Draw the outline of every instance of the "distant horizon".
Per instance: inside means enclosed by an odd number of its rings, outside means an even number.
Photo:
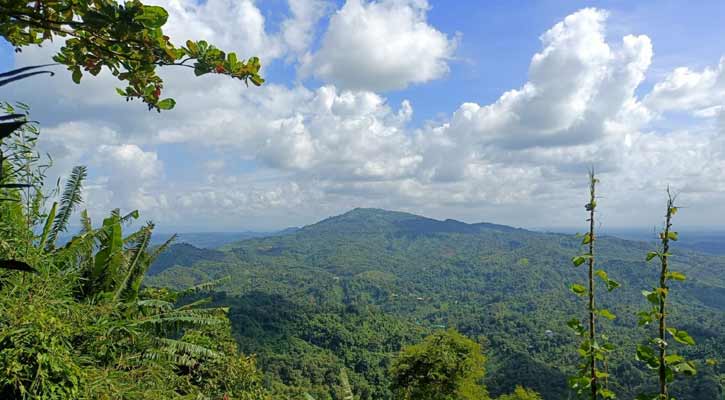
[[[242,228],[235,230],[173,230],[157,229],[155,233],[162,235],[182,234],[266,234],[279,232],[288,229],[300,229],[306,226],[313,225],[325,219],[342,215],[362,207],[356,207],[344,212],[323,217],[309,223],[297,226],[288,226],[283,228],[251,229]],[[375,207],[365,207],[365,209],[407,213],[421,217],[442,221],[450,219],[469,224],[486,223],[509,226],[515,228],[520,228],[533,231],[557,233],[579,233],[587,228],[584,223],[580,226],[519,226],[502,222],[494,222],[485,220],[477,221],[466,221],[454,218],[437,218],[402,210],[387,209]],[[602,234],[623,233],[643,234],[656,231],[657,224],[653,224],[651,227],[647,228],[620,226],[611,226],[601,225],[600,227]],[[685,233],[720,233],[725,234],[725,226],[707,226],[681,225],[675,230]]]

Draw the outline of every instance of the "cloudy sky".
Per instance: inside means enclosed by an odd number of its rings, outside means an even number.
[[[164,69],[167,93],[178,101],[175,110],[159,114],[147,111],[143,103],[127,103],[115,94],[116,80],[106,75],[74,85],[67,71],[4,88],[3,99],[29,102],[43,130],[41,147],[56,159],[52,175],[66,174],[74,164],[87,164],[91,172],[86,191],[87,207],[98,218],[112,208],[138,209],[164,231],[220,231],[269,230],[305,224],[361,206],[409,211],[437,218],[495,222],[524,227],[559,227],[583,225],[587,169],[593,165],[600,173],[603,226],[648,228],[660,223],[666,186],[672,185],[685,209],[678,215],[681,226],[725,227],[725,82],[724,1],[574,2],[570,1],[502,2],[423,0],[206,0],[153,0],[171,13],[166,31],[176,43],[201,38],[244,57],[256,55],[262,59],[267,84],[257,89],[220,76],[193,78],[186,69]],[[6,44],[0,45],[0,69],[47,62],[58,43],[13,54]]]

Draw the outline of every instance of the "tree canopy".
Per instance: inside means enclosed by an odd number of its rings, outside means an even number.
[[[133,0],[120,4],[113,0],[39,0],[30,2],[23,0],[7,0],[0,11],[0,35],[19,51],[26,46],[37,45],[60,38],[66,41],[52,60],[66,66],[71,73],[73,81],[79,84],[85,72],[95,76],[99,74],[104,67],[120,80],[127,83],[126,89],[117,89],[118,93],[128,100],[141,99],[150,109],[165,110],[173,108],[175,103],[174,99],[161,97],[164,83],[157,73],[157,66],[174,66],[191,68],[196,76],[212,73],[223,74],[258,86],[265,82],[259,74],[261,66],[258,57],[252,57],[245,61],[238,59],[236,53],[227,53],[204,41],[187,40],[184,46],[173,45],[162,29],[168,18],[168,12],[162,7],[145,5],[140,0]],[[26,72],[26,76],[38,72]]]
[[[480,382],[485,372],[483,367],[485,360],[480,345],[451,329],[432,334],[421,343],[404,348],[392,366],[393,390],[400,399],[433,400],[479,400],[488,398],[485,388]]]

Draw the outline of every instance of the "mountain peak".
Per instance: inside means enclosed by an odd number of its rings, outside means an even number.
[[[475,233],[484,230],[491,230],[502,231],[516,229],[507,226],[484,223],[470,224],[452,219],[447,219],[443,221],[405,212],[393,211],[377,208],[355,208],[340,215],[330,217],[317,223],[304,228],[307,232],[312,231],[326,232],[333,231],[341,233],[346,232],[375,232],[388,231],[392,233],[407,234],[462,233]]]

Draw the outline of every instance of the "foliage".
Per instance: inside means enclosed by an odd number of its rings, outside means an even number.
[[[593,400],[600,398],[607,399],[615,398],[615,394],[608,387],[609,372],[607,368],[607,355],[616,349],[608,340],[608,336],[600,334],[597,338],[597,316],[612,320],[617,317],[606,308],[597,308],[595,292],[595,276],[600,278],[610,292],[621,285],[610,278],[604,269],[595,269],[595,243],[598,239],[595,235],[595,214],[597,207],[596,185],[598,181],[592,169],[589,175],[589,202],[584,206],[588,213],[589,231],[583,236],[582,245],[587,246],[587,253],[572,257],[573,266],[578,267],[586,262],[588,269],[588,287],[578,284],[573,284],[570,289],[578,296],[587,296],[587,329],[582,325],[580,319],[574,318],[568,321],[568,325],[576,335],[584,338],[578,348],[578,353],[582,359],[577,375],[570,378],[570,385],[580,396],[589,391],[589,397]],[[604,369],[600,370],[598,366],[599,362],[604,364]]]
[[[484,383],[493,398],[512,392],[517,384],[538,391],[544,399],[570,399],[565,377],[575,374],[572,348],[577,340],[565,323],[582,310],[567,287],[567,282],[587,280],[586,268],[571,269],[571,258],[578,253],[582,239],[569,235],[535,232],[491,224],[466,224],[452,220],[438,221],[410,214],[371,209],[357,209],[286,234],[240,241],[216,251],[206,260],[202,251],[189,251],[189,246],[172,245],[165,257],[166,270],[144,280],[149,285],[179,288],[226,276],[232,277],[215,292],[213,305],[229,306],[233,332],[243,352],[255,354],[275,399],[300,400],[307,391],[318,400],[339,400],[340,370],[345,367],[357,400],[392,400],[388,370],[394,358],[403,346],[418,342],[441,327],[453,327],[484,345],[488,361]],[[646,332],[637,323],[635,313],[646,301],[639,292],[652,278],[641,256],[651,245],[600,235],[597,239],[597,266],[625,282],[613,296],[602,296],[598,305],[619,316],[613,322],[603,318],[599,322],[617,348],[608,356],[609,386],[621,398],[634,398],[636,393],[654,388],[648,372],[632,359],[631,352]],[[692,360],[722,359],[725,354],[725,258],[682,250],[670,261],[672,269],[689,275],[677,295],[671,299],[670,314],[698,343],[683,349],[681,354]],[[700,394],[718,392],[722,363],[714,368],[700,371],[693,379],[678,381],[671,394],[681,400],[700,400]],[[173,261],[178,247],[180,263]],[[528,265],[519,262],[526,257]]]
[[[391,369],[393,391],[400,399],[433,400],[479,400],[488,398],[487,392],[480,381],[484,374],[483,366],[485,361],[480,345],[465,337],[452,329],[443,332],[439,332],[427,337],[422,343],[405,347],[396,358]]]
[[[668,348],[675,342],[689,346],[695,346],[695,341],[687,331],[675,328],[667,324],[668,319],[667,300],[670,294],[669,281],[685,281],[686,275],[680,272],[673,271],[669,269],[670,249],[670,241],[678,241],[678,233],[672,230],[672,220],[679,208],[674,204],[675,199],[668,188],[668,195],[664,229],[659,235],[661,246],[660,251],[652,251],[647,254],[647,262],[657,258],[660,262],[659,285],[652,290],[642,292],[651,306],[649,310],[638,313],[640,325],[649,325],[652,321],[657,321],[658,329],[657,337],[650,339],[648,344],[642,344],[637,347],[636,358],[645,364],[647,368],[657,371],[659,392],[655,394],[642,394],[637,397],[641,400],[669,400],[674,398],[669,395],[668,384],[674,381],[676,373],[691,376],[695,375],[697,371],[693,362],[676,353],[667,353]],[[666,333],[670,334],[672,341],[667,340]]]
[[[267,399],[254,359],[239,355],[230,333],[226,308],[204,307],[205,301],[185,302],[188,295],[200,296],[206,291],[198,288],[189,293],[142,288],[143,277],[156,256],[168,246],[151,251],[148,245],[154,224],[148,223],[129,235],[123,236],[123,224],[138,217],[136,211],[122,217],[118,211],[113,211],[100,227],[94,228],[86,212],[82,213],[82,231],[61,248],[52,246],[58,233],[64,228],[73,209],[79,204],[85,170],[77,167],[59,201],[47,213],[44,206],[47,195],[42,194],[42,170],[35,170],[30,186],[1,188],[8,201],[0,202],[0,258],[24,261],[38,273],[29,275],[0,269],[0,398],[35,399],[176,399],[227,398],[258,400]],[[12,183],[27,176],[21,170],[32,171],[39,160],[30,143],[15,161],[4,162],[4,181]],[[10,146],[4,141],[3,151]]]
[[[524,388],[520,386],[517,386],[513,393],[509,394],[503,395],[497,398],[497,400],[542,400],[542,398],[539,394],[532,390]]]
[[[97,76],[104,67],[120,80],[127,82],[127,87],[116,91],[128,100],[138,98],[147,104],[149,109],[166,110],[174,107],[175,101],[170,98],[161,99],[164,83],[157,73],[157,66],[177,66],[191,68],[197,76],[212,73],[222,74],[260,86],[264,81],[259,75],[261,66],[258,58],[253,57],[246,61],[238,60],[235,53],[226,53],[204,41],[187,41],[184,46],[175,46],[164,33],[162,29],[168,18],[168,12],[162,7],[145,5],[140,0],[131,0],[120,4],[113,0],[98,0],[86,1],[64,0],[59,1],[41,0],[30,2],[22,0],[7,0],[0,11],[0,35],[19,51],[23,46],[40,45],[49,40],[61,38],[66,39],[59,51],[53,58],[55,62],[65,65],[72,74],[73,81],[79,84],[84,71]],[[17,79],[34,73],[27,72],[12,79]],[[19,72],[38,67],[33,65]]]

